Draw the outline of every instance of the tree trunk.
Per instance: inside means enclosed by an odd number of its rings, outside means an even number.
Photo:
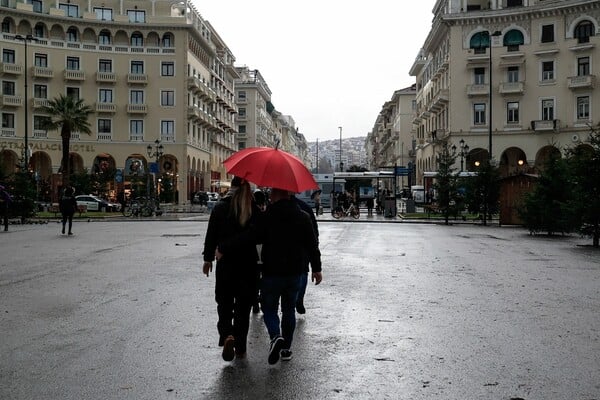
[[[62,158],[61,162],[62,176],[62,181],[63,187],[69,186],[70,182],[70,174],[71,172],[69,158],[69,154],[70,140],[71,132],[69,131],[63,126],[61,130],[62,146]]]

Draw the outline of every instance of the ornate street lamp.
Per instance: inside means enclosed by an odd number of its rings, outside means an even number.
[[[150,143],[147,147],[147,153],[150,158],[155,158],[156,161],[157,171],[160,171],[160,167],[159,162],[163,154],[163,146],[158,138],[155,142],[153,147]],[[157,176],[155,184],[156,188],[157,204],[157,210],[160,210],[160,196],[158,184],[158,178]]]
[[[502,35],[501,31],[496,31],[492,33],[488,31],[489,43],[489,109],[489,121],[488,126],[489,128],[488,133],[488,137],[489,141],[488,148],[489,153],[488,156],[488,160],[492,161],[492,96],[492,37],[497,37]]]
[[[23,41],[24,45],[24,87],[25,93],[24,98],[25,102],[24,115],[25,113],[24,136],[24,149],[25,147],[24,156],[24,170],[27,172],[29,168],[28,163],[29,152],[28,137],[28,60],[27,56],[28,54],[27,46],[28,42],[33,41],[37,42],[39,39],[35,38],[30,34],[25,35],[27,36],[17,35],[13,39]]]
[[[460,152],[458,154],[460,157],[460,172],[463,172],[463,162],[467,155],[469,150],[469,146],[465,144],[464,138],[459,141],[460,148]],[[457,146],[453,144],[452,148],[453,154],[456,154]]]

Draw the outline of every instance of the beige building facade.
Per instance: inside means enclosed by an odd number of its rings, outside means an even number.
[[[409,73],[416,78],[416,110],[414,121],[417,182],[423,180],[423,172],[436,170],[435,159],[443,141],[458,148],[461,140],[468,146],[468,151],[456,159],[464,164],[464,169],[472,171],[491,154],[492,162],[496,162],[503,177],[522,172],[539,172],[550,153],[561,152],[567,147],[585,145],[591,126],[600,122],[600,92],[597,88],[597,77],[600,72],[600,1],[561,0],[494,0],[490,2],[477,0],[440,0],[435,3],[432,28]]]
[[[6,173],[10,173],[24,159],[24,132],[27,131],[29,148],[29,169],[39,178],[50,182],[56,197],[60,183],[61,140],[59,131],[47,131],[42,128],[40,107],[60,94],[81,98],[96,111],[90,118],[92,135],[73,133],[69,157],[76,172],[99,173],[108,168],[118,170],[124,178],[110,186],[110,195],[121,189],[129,190],[132,179],[138,174],[152,170],[160,181],[170,180],[177,195],[173,200],[181,204],[189,202],[192,192],[209,189],[227,176],[221,162],[236,150],[234,81],[237,77],[233,55],[215,31],[193,6],[183,2],[158,0],[152,1],[34,1],[26,3],[9,0],[0,2],[0,49],[3,58],[0,66],[2,127],[0,133],[0,161]],[[147,147],[155,148],[162,144],[162,156],[150,156]]]

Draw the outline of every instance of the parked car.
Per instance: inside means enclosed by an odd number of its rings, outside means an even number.
[[[200,192],[196,192],[192,198],[192,203],[194,204],[207,205],[208,199],[209,201],[209,196],[207,192],[199,191]]]
[[[88,211],[103,211],[107,212],[112,211],[119,211],[121,207],[120,203],[115,203],[107,201],[94,195],[90,194],[91,195],[80,195],[76,196],[77,206],[85,205]]]
[[[216,192],[207,192],[209,198],[207,198],[211,201],[218,201],[220,198],[219,194]]]

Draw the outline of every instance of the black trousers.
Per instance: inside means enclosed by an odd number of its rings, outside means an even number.
[[[258,273],[255,265],[249,266],[240,266],[232,267],[228,265],[217,264],[215,275],[216,276],[215,297],[217,304],[217,308],[218,318],[217,327],[220,338],[219,341],[220,346],[228,335],[233,335],[235,339],[235,351],[239,354],[246,352],[247,337],[249,328],[249,321],[251,309],[256,300],[257,282]]]
[[[72,230],[72,225],[74,213],[63,213],[62,216],[62,225],[63,231],[68,221],[68,232],[70,233]]]

